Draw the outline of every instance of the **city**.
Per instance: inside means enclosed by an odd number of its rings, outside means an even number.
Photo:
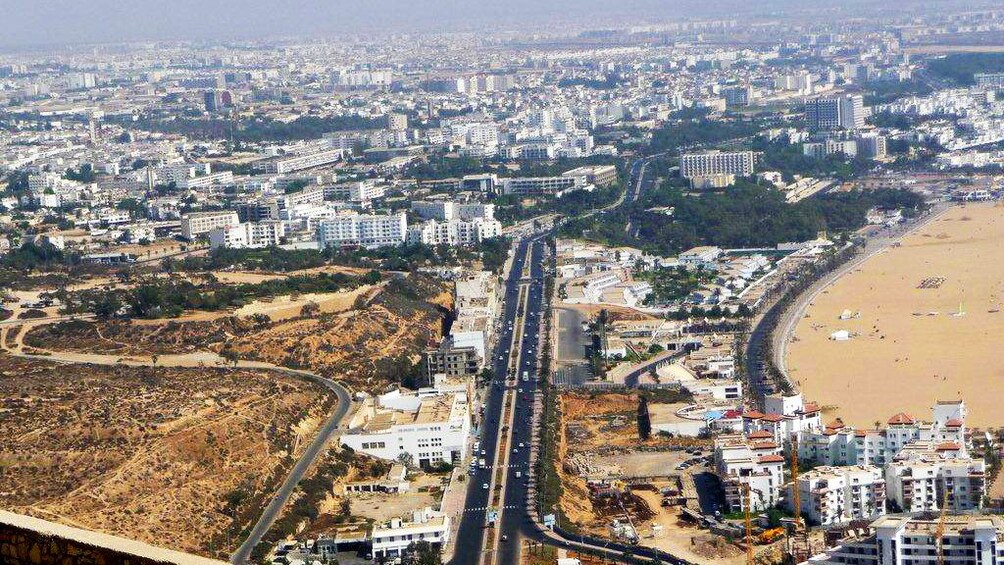
[[[232,565],[596,565],[601,563],[927,565],[1004,563],[1004,428],[999,340],[1004,325],[1004,7],[985,0],[877,2],[632,0],[493,4],[483,0],[270,5],[222,0],[50,5],[13,0],[10,33],[0,41],[0,561],[16,565],[160,564]]]

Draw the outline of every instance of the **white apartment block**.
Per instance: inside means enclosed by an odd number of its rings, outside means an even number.
[[[503,189],[503,194],[513,194],[523,196],[558,196],[569,191],[586,187],[582,183],[582,177],[569,177],[559,176],[557,177],[519,177],[502,179]]]
[[[350,429],[340,437],[343,444],[374,457],[392,461],[407,453],[415,465],[433,465],[440,462],[455,463],[463,458],[467,438],[470,431],[470,415],[467,395],[463,393],[450,393],[431,396],[424,396],[393,391],[377,398],[368,398],[349,423]]]
[[[600,186],[605,186],[611,184],[617,180],[617,168],[613,165],[598,165],[594,166],[583,166],[565,172],[560,176],[571,178],[578,178],[581,186],[589,184]]]
[[[376,183],[372,180],[364,180],[328,186],[323,189],[325,198],[360,203],[369,202],[375,199],[384,197],[386,192],[386,185]]]
[[[770,439],[759,439],[740,434],[719,436],[715,441],[714,456],[716,472],[722,483],[728,505],[733,510],[741,510],[746,508],[746,500],[745,487],[749,487],[750,510],[757,511],[764,510],[778,504],[784,479],[783,475],[784,459],[779,445]]]
[[[469,221],[456,220],[444,221],[431,220],[409,228],[407,234],[407,243],[412,244],[420,243],[428,245],[471,245],[502,234],[502,224],[496,220],[486,220],[479,217]]]
[[[885,514],[886,496],[886,484],[882,469],[874,466],[850,466],[846,467],[818,467],[799,475],[797,485],[790,485],[787,500],[790,509],[794,503],[794,496],[790,489],[798,487],[801,512],[811,523],[827,526],[853,520],[868,519]]]
[[[211,186],[228,185],[234,183],[234,174],[230,171],[220,171],[222,172],[209,173],[201,175],[183,178],[177,181],[176,186],[181,189],[190,189],[207,188]]]
[[[811,565],[929,565],[937,562],[939,541],[937,537],[939,519],[925,520],[903,516],[883,516],[872,522],[867,531],[854,530],[835,547],[810,558],[807,563]],[[1004,543],[999,542],[1004,536],[1004,520],[996,516],[953,516],[946,519],[941,543],[944,565],[992,565],[1004,562]]]
[[[856,129],[864,127],[866,116],[863,104],[863,97],[859,95],[836,97],[822,97],[806,102],[806,117],[809,128],[813,130]]]
[[[188,240],[193,240],[199,236],[207,233],[214,228],[240,224],[237,213],[233,211],[215,211],[213,212],[204,212],[188,214],[182,217],[181,222],[181,235]]]
[[[899,458],[886,466],[885,473],[889,500],[904,512],[939,511],[944,500],[949,512],[960,513],[981,508],[986,491],[986,466],[984,460],[958,455],[958,445],[936,446],[922,453]]]
[[[751,151],[729,152],[715,151],[683,154],[680,159],[680,173],[683,178],[704,177],[721,174],[731,174],[739,176],[749,176],[753,174],[758,159],[759,153]]]
[[[328,149],[309,153],[286,156],[279,156],[255,163],[254,167],[257,171],[269,174],[286,174],[315,167],[331,164],[340,160],[344,151],[340,149]]]
[[[817,403],[804,401],[801,394],[788,395],[777,394],[766,396],[764,400],[765,413],[752,410],[745,411],[742,415],[744,431],[749,434],[756,432],[768,432],[777,444],[783,444],[789,441],[792,436],[806,430],[818,429],[820,422],[820,408]]]
[[[233,249],[256,248],[262,248],[279,245],[281,239],[285,234],[284,225],[281,221],[271,220],[270,221],[252,222],[216,227],[208,232],[211,248],[216,249],[220,247]]]
[[[489,220],[494,220],[495,204],[489,203],[461,203],[443,200],[444,201],[413,201],[410,209],[424,219],[431,219],[444,221],[457,220],[469,221],[478,218]]]
[[[377,215],[345,214],[318,222],[317,233],[318,241],[321,247],[337,246],[341,247],[354,246],[369,248],[398,245],[405,242],[408,230],[406,214],[400,213],[392,215]]]
[[[373,557],[377,559],[401,557],[411,544],[421,541],[429,542],[436,549],[441,549],[450,539],[451,524],[449,516],[427,507],[423,510],[415,511],[410,522],[405,522],[398,518],[393,519],[383,525],[374,527],[371,534],[372,548]]]
[[[842,155],[852,157],[857,155],[858,151],[858,145],[856,140],[844,140],[826,139],[828,140],[817,142],[808,142],[803,144],[803,155],[816,159],[821,159],[829,155]]]
[[[902,449],[915,442],[925,442],[929,444],[954,444],[960,446],[960,455],[968,455],[966,439],[965,419],[967,411],[963,401],[939,401],[932,409],[933,421],[922,422],[905,413],[896,414],[888,420],[887,427],[881,430],[857,430],[845,425],[839,419],[829,424],[824,428],[803,430],[799,435],[799,457],[823,465],[883,465],[892,461]]]

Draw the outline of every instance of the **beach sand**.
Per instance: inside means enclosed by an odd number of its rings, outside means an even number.
[[[892,247],[866,261],[860,268],[843,277],[816,298],[798,324],[788,349],[788,371],[806,397],[822,404],[828,418],[838,416],[851,426],[868,427],[902,411],[921,419],[930,419],[930,408],[938,400],[964,399],[969,409],[968,425],[982,428],[1004,426],[1004,312],[995,312],[1004,300],[1004,208],[985,203],[952,209],[904,239],[899,247]],[[845,329],[853,335],[847,342],[830,340],[831,333]],[[937,288],[917,288],[925,279],[945,277]],[[843,311],[860,312],[860,318],[839,319]]]

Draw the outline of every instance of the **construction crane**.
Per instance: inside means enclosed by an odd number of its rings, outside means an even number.
[[[790,458],[792,489],[793,496],[792,501],[794,511],[793,532],[791,552],[794,562],[799,563],[809,558],[809,550],[808,533],[801,515],[800,493],[798,485],[798,440],[797,435],[792,435],[790,445]]]
[[[938,522],[936,527],[935,538],[937,557],[937,565],[944,565],[944,542],[945,524],[948,504],[947,497],[947,488],[943,488],[941,501],[941,505]]]

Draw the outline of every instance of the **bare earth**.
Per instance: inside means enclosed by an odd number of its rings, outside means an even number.
[[[969,407],[969,424],[975,427],[994,427],[1004,424],[999,407],[1004,398],[1004,358],[999,354],[1004,322],[1004,312],[999,312],[1004,292],[1004,208],[985,204],[953,209],[904,239],[900,247],[892,247],[872,258],[818,296],[796,328],[788,353],[788,369],[807,397],[818,401],[853,426],[869,426],[903,410],[918,417],[927,417],[936,400],[964,399]],[[918,288],[923,280],[942,276],[945,280],[936,288]],[[847,342],[830,340],[831,333],[845,329],[853,335]],[[860,318],[838,319],[845,309],[860,313]]]
[[[274,373],[246,369],[109,367],[90,365],[59,365],[45,361],[20,359],[0,354],[0,430],[0,507],[80,527],[136,539],[184,551],[216,556],[235,550],[236,537],[222,535],[227,528],[237,531],[259,515],[263,499],[272,493],[278,480],[288,471],[289,456],[299,456],[330,407],[330,398],[316,385]]]

